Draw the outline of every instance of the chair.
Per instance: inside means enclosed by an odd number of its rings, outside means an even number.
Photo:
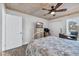
[[[78,32],[73,32],[73,30],[70,34],[71,40],[77,40],[78,34]]]

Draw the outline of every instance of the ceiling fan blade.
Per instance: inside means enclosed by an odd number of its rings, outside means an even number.
[[[42,10],[44,10],[51,11],[49,9],[42,8]]]
[[[64,3],[57,3],[56,7],[55,5],[55,10],[63,4]]]
[[[63,12],[67,10],[68,9],[62,9],[58,10],[55,10],[55,12]]]

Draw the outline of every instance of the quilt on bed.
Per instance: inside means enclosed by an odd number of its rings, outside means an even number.
[[[27,56],[79,56],[79,41],[74,41],[60,38],[52,36],[49,36],[49,37],[37,39],[32,42],[27,46],[26,53]]]

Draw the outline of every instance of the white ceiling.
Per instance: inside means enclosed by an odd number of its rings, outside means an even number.
[[[5,8],[14,10],[18,11],[31,15],[35,16],[49,20],[54,19],[60,17],[61,17],[75,13],[79,12],[79,3],[65,3],[61,5],[58,9],[67,8],[67,11],[63,12],[58,12],[57,11],[56,16],[51,15],[51,14],[45,16],[43,15],[49,12],[45,10],[42,10],[42,8],[45,8],[50,9],[50,6],[55,5],[57,4],[55,3],[8,3],[4,5],[7,7]]]

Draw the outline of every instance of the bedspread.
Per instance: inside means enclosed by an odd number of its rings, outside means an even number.
[[[26,53],[27,56],[79,56],[79,41],[76,41],[65,39],[60,38],[52,36],[51,36],[44,38],[36,39],[27,46]]]

